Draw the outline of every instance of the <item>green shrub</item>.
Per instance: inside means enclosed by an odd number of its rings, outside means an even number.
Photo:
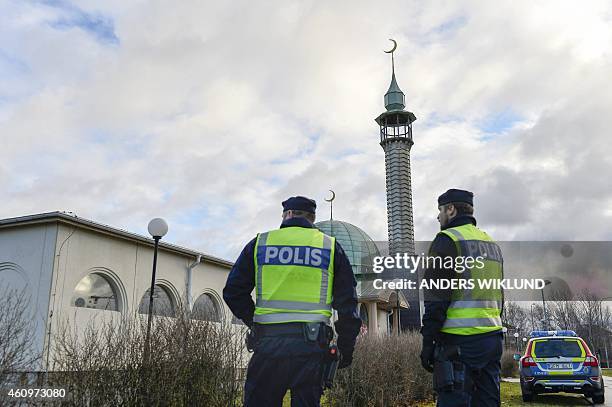
[[[432,375],[421,367],[419,356],[421,349],[421,336],[416,333],[405,333],[399,336],[380,336],[368,335],[358,338],[354,354],[353,364],[348,368],[339,371],[336,378],[334,387],[326,393],[327,400],[330,405],[340,407],[350,406],[354,407],[377,406],[391,407],[402,406],[414,406],[416,401],[432,398]]]

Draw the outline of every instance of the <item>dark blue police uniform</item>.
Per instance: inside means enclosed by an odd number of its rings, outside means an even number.
[[[326,351],[319,343],[307,340],[299,328],[301,323],[276,324],[272,327],[256,324],[257,340],[247,373],[244,397],[244,406],[281,406],[286,390],[291,389],[292,407],[303,407],[319,406],[323,390],[321,381],[323,356]],[[340,245],[336,242],[335,249],[332,306],[338,312],[338,320],[333,324],[338,335],[337,343],[342,359],[339,368],[347,366],[351,363],[355,340],[359,332],[361,321],[357,314],[357,306],[356,283],[349,260]],[[252,328],[255,306],[251,294],[255,286],[254,253],[256,238],[246,245],[229,274],[223,293],[224,299],[234,315]],[[296,217],[283,222],[280,228],[291,227],[314,228],[306,218]]]
[[[423,350],[421,356],[423,366],[428,370],[433,366],[434,348],[434,342],[438,346],[458,346],[460,354],[459,360],[465,367],[465,380],[471,388],[466,390],[438,391],[438,406],[443,407],[487,407],[500,405],[500,382],[501,358],[503,350],[503,335],[501,331],[497,331],[475,335],[457,335],[447,334],[440,331],[445,322],[448,308],[451,302],[451,289],[432,290],[424,290],[424,313],[422,319]],[[455,258],[458,254],[455,244],[447,235],[438,234],[431,245],[429,255],[444,258],[448,256]],[[448,279],[458,278],[453,268],[431,267],[425,271],[423,280]],[[470,215],[463,214],[455,217],[442,229],[447,229],[471,223],[476,225],[476,219]]]

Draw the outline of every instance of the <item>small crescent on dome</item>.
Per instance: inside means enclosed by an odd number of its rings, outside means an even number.
[[[395,40],[391,39],[388,39],[394,43],[392,44],[394,44],[392,49],[388,51],[383,51],[386,53],[392,53],[396,50],[397,46],[397,42]]]
[[[323,199],[328,202],[332,202],[335,199],[336,195],[334,191],[330,189],[331,190],[329,190],[332,194],[331,198],[327,199],[327,198]]]

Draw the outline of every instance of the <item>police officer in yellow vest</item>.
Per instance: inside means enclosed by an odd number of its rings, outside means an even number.
[[[484,407],[500,405],[500,375],[502,348],[502,329],[501,314],[503,306],[503,290],[480,285],[479,280],[497,280],[503,278],[503,260],[500,248],[486,233],[478,228],[474,217],[473,194],[466,190],[450,189],[438,198],[439,220],[441,230],[431,244],[429,252],[430,265],[425,272],[423,280],[428,283],[428,289],[424,290],[424,301],[425,309],[422,320],[423,345],[421,355],[422,367],[433,373],[434,389],[438,396],[438,407],[469,406]],[[456,280],[449,288],[432,283]]]
[[[348,259],[342,248],[334,239],[314,227],[316,204],[314,200],[298,196],[283,201],[283,221],[279,229],[258,234],[243,250],[230,273],[223,291],[224,299],[235,316],[243,321],[254,332],[253,355],[248,366],[244,394],[244,406],[281,407],[286,391],[291,389],[291,407],[303,407],[319,406],[322,389],[323,362],[327,356],[329,341],[333,333],[329,324],[333,309],[337,310],[338,319],[334,324],[341,358],[338,369],[351,365],[354,344],[361,325],[357,312],[356,282]],[[255,304],[250,295],[255,289]]]

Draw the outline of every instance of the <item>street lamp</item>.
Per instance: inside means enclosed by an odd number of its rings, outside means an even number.
[[[536,330],[535,323],[534,324],[533,310],[533,306],[537,304],[534,303],[531,303],[530,308],[530,314],[532,330]]]
[[[515,344],[517,352],[519,352],[518,340],[519,334],[518,332],[515,332],[513,335],[515,339]]]
[[[164,219],[160,218],[153,218],[148,225],[148,230],[154,241],[154,252],[152,274],[149,299],[148,316],[145,344],[145,361],[148,362],[150,342],[150,333],[152,321],[154,288],[156,277],[156,271],[158,248],[160,239],[168,233],[168,225]]]
[[[548,329],[548,319],[546,309],[544,293],[544,289],[547,285],[551,284],[551,281],[549,280],[544,280],[545,285],[546,286],[542,287],[541,292],[543,304],[544,324],[544,329]]]
[[[603,306],[603,301],[611,300],[612,296],[608,296],[610,297],[606,297],[599,299],[599,307],[600,321],[602,328],[602,334],[604,334],[604,341],[605,339],[604,347],[606,358],[606,365],[608,369],[610,366],[608,352],[608,330],[604,327],[603,318],[602,308]]]

